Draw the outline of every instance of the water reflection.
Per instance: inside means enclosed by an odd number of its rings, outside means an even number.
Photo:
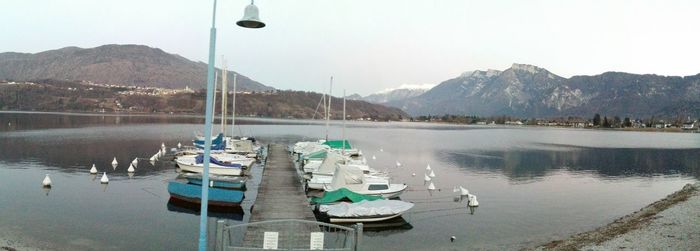
[[[238,221],[243,221],[244,215],[244,211],[241,206],[231,207],[218,207],[211,205],[207,208],[209,209],[207,213],[209,217],[213,217],[223,219],[228,219]],[[167,209],[168,211],[195,215],[200,216],[200,205],[198,204],[179,202],[181,201],[170,199],[167,203]]]
[[[481,171],[499,172],[513,180],[526,181],[543,177],[553,170],[562,170],[590,172],[591,171],[606,177],[645,176],[677,174],[681,174],[700,178],[700,156],[695,149],[641,149],[619,148],[578,148],[573,150],[559,151],[549,151],[525,149],[501,151],[465,152],[455,152],[435,153],[443,156],[445,160],[463,168]]]

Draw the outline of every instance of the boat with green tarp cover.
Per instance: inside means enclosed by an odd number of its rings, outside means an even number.
[[[348,189],[344,188],[339,189],[334,191],[326,191],[322,197],[311,198],[311,201],[316,204],[326,204],[333,203],[341,201],[345,201],[358,202],[365,200],[369,201],[380,200],[385,199],[381,196],[365,195],[353,192]]]
[[[326,158],[327,156],[327,150],[321,150],[319,151],[314,152],[304,155],[303,158],[305,160],[322,160]]]
[[[333,149],[352,149],[352,148],[348,140],[331,140],[323,142],[323,145],[326,145],[332,148]],[[344,148],[343,145],[343,144],[345,144]]]

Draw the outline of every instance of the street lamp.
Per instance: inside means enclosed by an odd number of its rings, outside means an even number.
[[[215,62],[216,30],[215,26],[216,10],[217,1],[214,0],[213,8],[212,25],[210,32],[210,41],[208,65],[207,86],[205,121],[205,126],[204,130],[205,138],[204,154],[203,159],[202,187],[201,196],[199,246],[199,251],[205,251],[207,248],[207,225],[208,203],[209,166],[212,141],[211,135],[213,119],[213,106]],[[254,1],[251,0],[251,4],[246,7],[243,18],[236,24],[245,28],[261,28],[266,25],[259,19],[259,13],[258,8],[254,5]]]

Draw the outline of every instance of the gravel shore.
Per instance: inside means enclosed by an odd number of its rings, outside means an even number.
[[[4,228],[0,228],[0,251],[32,251],[49,250],[47,243],[39,243],[38,241],[31,239],[25,237],[12,231],[12,230]]]
[[[534,249],[537,250],[615,250],[625,249],[634,250],[700,250],[700,183],[688,184],[680,190],[629,215],[623,217],[603,227],[587,232],[574,235],[564,240],[554,241]]]

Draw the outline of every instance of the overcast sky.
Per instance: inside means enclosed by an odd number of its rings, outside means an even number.
[[[230,67],[260,82],[277,88],[321,91],[327,89],[329,76],[335,76],[334,95],[340,95],[343,88],[349,93],[366,94],[402,85],[436,84],[467,71],[482,69],[507,69],[513,62],[537,65],[562,76],[598,74],[607,71],[618,71],[667,75],[694,75],[700,72],[700,1],[608,1],[570,1],[424,0],[420,1],[348,0],[256,0],[266,27],[255,31],[235,26],[248,2],[244,0],[220,0],[217,15],[218,36],[217,59],[223,54],[227,57]],[[141,44],[159,48],[198,61],[207,61],[212,1],[178,0],[0,0],[0,51],[37,52],[69,46],[94,47],[105,44]]]

